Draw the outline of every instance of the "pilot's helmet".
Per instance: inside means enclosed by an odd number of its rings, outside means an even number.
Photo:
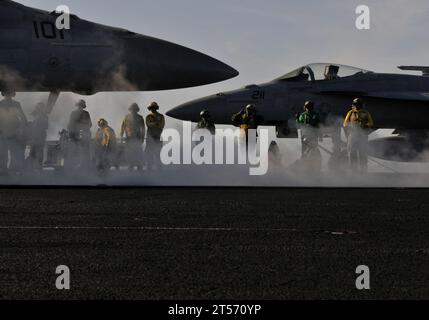
[[[362,99],[358,98],[357,98],[353,100],[352,105],[354,107],[362,108],[363,107],[363,103]]]
[[[108,125],[108,122],[104,119],[102,118],[98,120],[98,126],[100,127],[104,127]]]
[[[140,110],[139,105],[138,107],[137,103],[133,103],[129,108],[129,111],[134,112],[139,112]]]
[[[210,118],[210,114],[209,111],[205,110],[202,110],[200,114],[200,117],[204,119]]]
[[[87,106],[85,100],[79,100],[76,104],[76,106],[84,109],[88,107]]]
[[[154,111],[159,110],[159,104],[158,106],[157,102],[152,102],[148,107],[147,109],[150,111]]]
[[[314,103],[311,101],[306,101],[304,105],[304,109],[313,110],[314,108]]]

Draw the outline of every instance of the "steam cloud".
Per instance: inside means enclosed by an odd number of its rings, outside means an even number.
[[[141,186],[145,185],[158,186],[264,186],[337,187],[429,187],[429,181],[424,174],[429,168],[427,164],[396,163],[375,159],[369,162],[370,175],[356,175],[349,172],[327,170],[327,165],[330,155],[322,150],[323,168],[322,174],[295,170],[290,166],[300,158],[300,142],[296,139],[277,140],[283,158],[281,167],[270,164],[268,175],[262,176],[249,176],[249,167],[241,165],[213,165],[207,166],[185,165],[167,166],[161,171],[138,173],[130,173],[125,170],[118,172],[114,172],[108,177],[100,178],[94,170],[71,175],[63,174],[57,174],[47,171],[40,175],[31,174],[3,179],[0,184],[43,185],[122,185]],[[128,107],[134,102],[139,103],[143,116],[147,115],[146,107],[150,101],[145,95],[138,92],[126,93],[101,93],[93,96],[83,97],[86,101],[94,124],[92,130],[94,135],[96,128],[96,120],[104,117],[118,134],[123,117],[128,113]],[[76,101],[82,97],[69,93],[62,93],[50,117],[50,125],[48,133],[48,140],[59,140],[58,132],[67,127],[69,116],[74,109]],[[21,103],[26,114],[31,122],[31,112],[37,103],[42,101],[46,102],[47,93],[33,93],[31,94],[18,94],[16,98]],[[113,82],[112,87],[133,89],[132,84],[128,83],[123,75],[125,70],[121,68],[112,76]],[[167,127],[181,130],[182,126],[180,122],[167,118]],[[321,145],[328,150],[332,150],[332,144],[329,138]],[[376,132],[370,138],[385,136],[388,132]],[[270,137],[275,140],[274,129],[270,128]],[[429,162],[429,151],[423,154],[425,160]],[[161,112],[167,111],[171,106],[163,106]],[[9,76],[20,79],[15,73]]]

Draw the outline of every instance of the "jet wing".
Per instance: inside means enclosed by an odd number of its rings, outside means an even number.
[[[414,101],[429,102],[429,92],[412,92],[408,91],[402,92],[367,92],[335,91],[319,91],[318,94],[327,95],[337,95],[359,97],[364,97],[384,99],[395,100]]]

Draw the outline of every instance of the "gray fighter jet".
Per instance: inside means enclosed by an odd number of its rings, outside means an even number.
[[[102,25],[81,19],[75,15],[71,15],[70,29],[57,29],[56,22],[60,12],[49,12],[31,8],[9,0],[0,0],[0,91],[8,88],[20,92],[51,92],[50,101],[51,107],[61,90],[89,95],[104,91],[145,91],[175,89],[197,86],[218,82],[237,76],[238,72],[224,63],[196,51],[162,40],[142,35],[126,30]]]
[[[167,114],[172,117],[182,120],[197,121],[200,111],[204,109],[208,110],[217,124],[231,124],[231,115],[238,112],[247,104],[254,104],[257,108],[258,112],[264,119],[263,125],[276,127],[278,138],[297,137],[296,121],[296,114],[302,111],[305,100],[311,100],[315,102],[316,110],[321,114],[325,124],[325,132],[328,136],[333,128],[340,127],[342,120],[350,108],[353,97],[363,97],[365,104],[365,108],[369,110],[374,118],[376,129],[384,128],[395,129],[399,136],[395,139],[378,140],[376,144],[377,157],[405,161],[413,161],[418,158],[415,151],[422,151],[426,146],[429,128],[429,67],[408,66],[399,68],[403,70],[421,71],[425,76],[402,74],[389,74],[377,73],[344,65],[325,63],[318,63],[301,67],[273,81],[259,85],[249,85],[242,89],[220,93],[204,98],[189,102],[170,110]],[[403,151],[399,154],[394,152],[388,147],[385,152],[380,151],[379,145],[382,141],[386,147],[390,143],[395,144],[393,150]],[[404,152],[402,146],[407,147],[411,152]]]

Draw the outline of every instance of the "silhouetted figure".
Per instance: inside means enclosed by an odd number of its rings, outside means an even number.
[[[197,129],[205,129],[209,131],[212,135],[215,135],[216,133],[216,128],[215,124],[212,120],[211,118],[211,114],[207,110],[203,110],[200,114],[200,120],[197,125]]]
[[[248,105],[238,113],[233,115],[232,119],[233,125],[240,127],[241,133],[241,140],[246,142],[246,147],[250,146],[249,145],[249,130],[257,130],[258,126],[262,125],[264,120],[262,116],[258,115],[256,107],[253,105]],[[256,141],[252,142],[252,143],[256,144]]]
[[[38,171],[42,170],[43,166],[45,143],[46,145],[47,132],[49,125],[49,120],[48,116],[46,112],[46,107],[44,103],[39,103],[31,114],[34,118],[30,125],[30,129],[29,131],[30,135],[29,139],[30,147],[30,153],[29,160],[31,168]]]
[[[130,113],[126,115],[122,123],[120,136],[123,138],[125,137],[126,149],[126,156],[130,171],[134,170],[135,166],[140,172],[143,168],[143,145],[145,137],[145,125],[144,118],[137,113],[141,110],[135,102],[129,109]]]
[[[351,111],[348,112],[343,124],[348,140],[349,163],[351,170],[363,172],[363,173],[368,172],[368,156],[367,152],[368,144],[368,137],[370,130],[374,125],[374,123],[371,115],[368,111],[363,109],[363,102],[359,97],[353,100]]]
[[[24,167],[25,155],[26,141],[27,119],[22,109],[21,104],[13,99],[16,95],[14,91],[10,90],[2,92],[4,99],[0,101],[0,173],[7,173],[8,163],[9,161],[9,171],[16,173],[22,172]]]
[[[68,153],[68,163],[67,167],[70,167],[74,169],[85,169],[89,168],[90,158],[91,129],[92,125],[90,114],[85,110],[87,107],[85,100],[80,100],[76,105],[77,109],[71,113],[68,127],[68,131],[70,142]]]
[[[96,168],[100,173],[105,174],[110,170],[116,159],[116,148],[117,144],[116,137],[114,130],[110,127],[105,119],[100,119],[98,122],[98,126],[99,128],[96,133],[95,140],[95,146]]]
[[[161,136],[165,125],[165,117],[158,112],[159,108],[158,104],[156,102],[152,102],[148,107],[148,109],[151,113],[146,117],[147,133],[145,154],[146,158],[147,167],[150,171],[156,168],[160,170],[161,166],[160,155],[163,144],[161,140]]]

